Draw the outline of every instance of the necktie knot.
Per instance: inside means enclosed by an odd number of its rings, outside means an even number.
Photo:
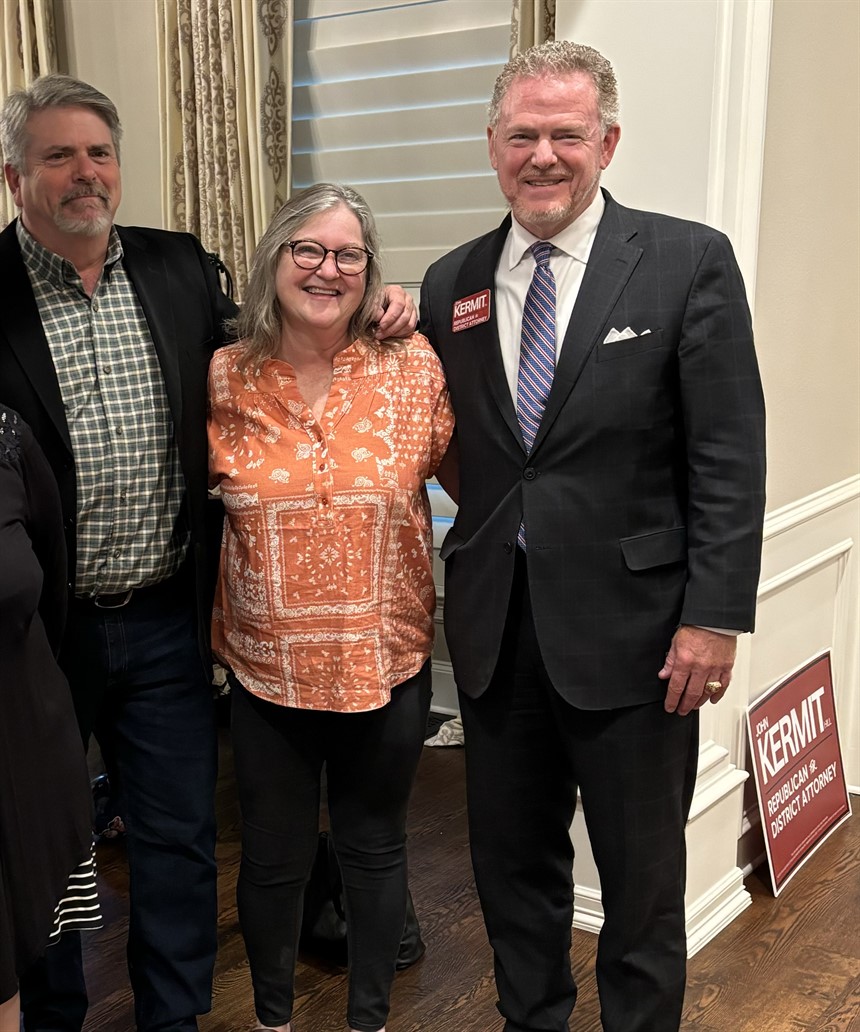
[[[548,268],[550,255],[554,246],[549,241],[538,241],[531,246],[531,250],[535,259],[537,266],[541,268]]]

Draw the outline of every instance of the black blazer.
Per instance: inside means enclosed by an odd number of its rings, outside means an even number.
[[[528,582],[543,661],[556,689],[571,703],[582,708],[614,708],[663,698],[666,685],[656,678],[678,623],[748,630],[753,628],[764,510],[764,406],[743,282],[727,237],[703,225],[621,207],[606,193],[606,205],[563,345],[542,423],[530,454],[525,451],[502,363],[493,303],[489,322],[452,333],[452,302],[494,287],[495,268],[511,222],[445,256],[429,269],[421,289],[421,326],[444,363],[457,421],[461,474],[459,511],[440,553],[445,561],[445,630],[458,688],[472,696],[481,695],[494,671],[506,618],[519,522],[524,513],[528,534]],[[630,327],[638,336],[612,343],[604,342],[610,331]]]
[[[224,319],[235,314],[237,308],[221,291],[217,274],[198,240],[193,235],[152,229],[117,227],[123,248],[123,264],[133,284],[150,329],[166,385],[186,488],[186,508],[191,534],[190,553],[194,564],[201,649],[207,650],[214,558],[207,547],[207,523],[218,517],[219,506],[208,503],[207,491],[206,382],[211,353],[225,342]],[[69,590],[73,591],[76,562],[76,471],[58,381],[18,242],[14,222],[0,234],[0,395],[5,403],[16,409],[30,426],[45,453],[59,486],[69,562]]]

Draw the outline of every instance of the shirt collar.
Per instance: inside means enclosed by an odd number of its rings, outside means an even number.
[[[62,289],[71,284],[80,284],[80,278],[72,262],[44,247],[31,235],[19,217],[16,224],[16,234],[25,265],[52,285],[55,289]],[[103,273],[104,279],[109,279],[112,269],[123,256],[122,245],[115,226],[111,226]]]
[[[364,374],[364,370],[372,356],[380,354],[359,339],[355,339],[352,343],[333,356],[333,379],[353,378]],[[292,364],[284,358],[271,357],[262,360],[259,367],[252,375],[253,388],[263,393],[276,393],[281,390],[286,379],[295,379],[296,375]]]
[[[593,200],[574,222],[550,238],[553,246],[566,255],[586,264],[605,208],[605,202],[602,191],[598,189]],[[542,238],[535,236],[513,218],[508,240],[506,262],[507,268],[512,269],[519,264],[531,246]]]

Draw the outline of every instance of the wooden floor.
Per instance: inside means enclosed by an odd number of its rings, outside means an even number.
[[[683,1030],[701,1032],[860,1032],[860,821],[855,816],[837,831],[775,900],[764,869],[746,879],[754,904],[690,961]],[[420,963],[396,977],[389,1032],[496,1032],[501,1027],[491,972],[491,957],[483,929],[468,858],[463,781],[463,750],[426,748],[422,759],[410,819],[410,882],[428,951]],[[201,1019],[201,1032],[243,1032],[254,1024],[248,971],[237,921],[234,892],[239,853],[239,833],[229,749],[224,742],[219,795],[220,943],[213,1012]],[[133,1020],[124,966],[126,876],[122,846],[107,844],[99,852],[106,928],[86,939],[87,976],[92,1001],[86,1032],[132,1032]],[[345,974],[341,971],[303,963],[298,973],[299,995],[294,1014],[295,1032],[344,1032]],[[595,936],[574,932],[573,962],[581,993],[570,1027],[577,1032],[601,1032],[593,971]]]

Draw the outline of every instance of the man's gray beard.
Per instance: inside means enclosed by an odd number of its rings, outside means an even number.
[[[516,204],[511,208],[519,223],[529,223],[543,226],[547,225],[553,226],[568,219],[575,210],[575,204],[572,199],[565,203],[557,205],[551,208],[532,209],[520,204]]]
[[[65,233],[90,237],[97,237],[109,230],[112,224],[112,216],[106,208],[103,212],[88,217],[80,216],[69,216],[60,211],[55,216],[54,221],[58,229]]]
[[[512,204],[512,210],[513,214],[521,224],[529,223],[540,226],[547,226],[551,228],[573,219],[574,214],[578,211],[577,218],[593,199],[599,186],[601,173],[597,173],[588,189],[551,208],[543,208],[536,210],[529,209],[524,204]]]

